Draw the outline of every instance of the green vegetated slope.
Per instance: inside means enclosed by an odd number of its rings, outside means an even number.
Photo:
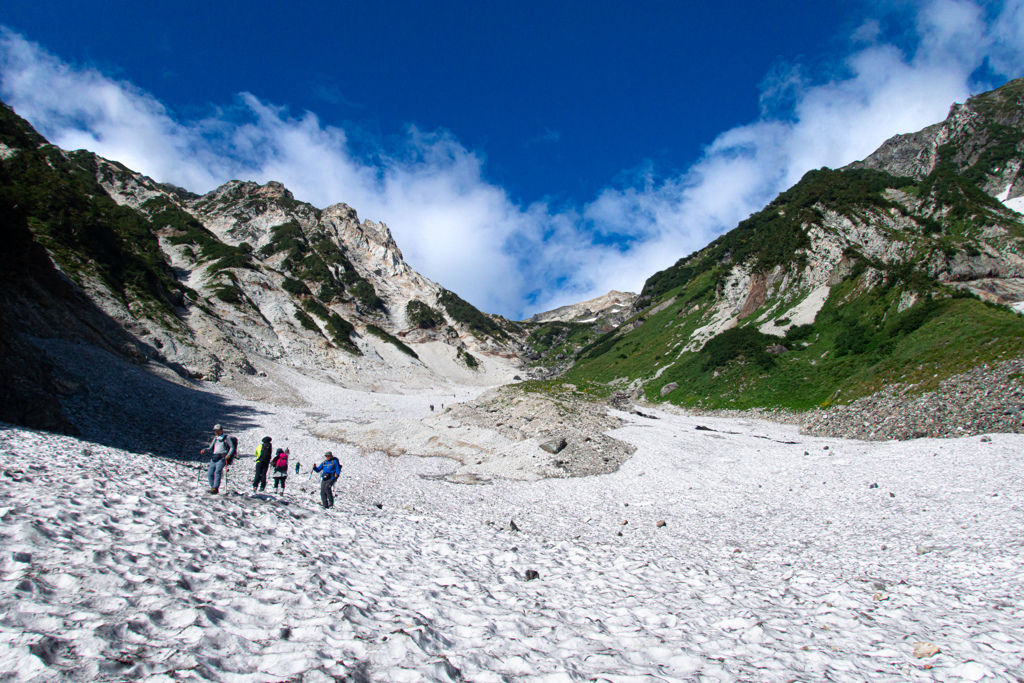
[[[887,291],[874,290],[844,302],[844,296],[859,288],[859,280],[848,280],[838,285],[813,324],[792,328],[785,339],[760,333],[754,325],[736,326],[709,340],[699,351],[680,352],[679,343],[700,321],[700,311],[685,316],[688,303],[677,303],[647,320],[641,328],[617,337],[607,352],[580,360],[564,379],[575,383],[595,385],[610,391],[622,386],[621,378],[648,380],[644,392],[650,400],[666,400],[679,405],[712,408],[782,407],[800,409],[848,401],[894,383],[914,384],[917,391],[934,388],[940,380],[984,362],[993,362],[1018,356],[1024,348],[1024,323],[1018,315],[963,294],[939,294],[895,315],[903,285]],[[675,381],[680,387],[661,399],[660,388]],[[765,350],[780,343],[790,350],[777,356]],[[653,374],[668,366],[656,380]]]
[[[798,410],[850,401],[889,384],[905,384],[913,392],[929,390],[945,378],[975,366],[1020,356],[1024,349],[1024,319],[1011,310],[939,281],[957,271],[954,265],[1009,253],[1021,254],[1022,219],[981,188],[1024,156],[1024,138],[1020,128],[985,119],[939,148],[935,168],[921,181],[866,169],[813,171],[767,206],[699,252],[652,276],[645,284],[633,320],[584,346],[564,379],[601,393],[640,385],[648,399],[709,408],[784,407]],[[811,234],[830,236],[843,250],[829,283],[828,296],[810,324],[793,326],[788,314],[812,292],[800,282],[816,259]],[[744,316],[735,316],[745,296],[733,296],[733,326],[706,340],[694,334],[727,309],[728,286],[738,286],[740,269],[767,282],[763,302]],[[1001,120],[1020,126],[1020,81],[967,103],[981,111],[997,111]],[[785,337],[763,334],[759,329],[772,321]],[[662,398],[661,389],[672,382],[680,385]],[[877,241],[892,247],[880,257]]]
[[[68,277],[80,282],[83,275],[98,277],[123,303],[134,303],[136,309],[163,320],[168,325],[175,324],[174,303],[193,292],[176,280],[159,247],[152,223],[137,212],[114,202],[75,155],[65,156],[61,150],[49,144],[5,104],[0,103],[0,142],[12,150],[0,165],[0,205],[3,209],[3,221],[10,230],[16,225],[27,225],[34,239],[45,247]]]
[[[584,323],[555,321],[546,323],[520,323],[524,328],[529,330],[525,342],[534,352],[535,358],[530,359],[535,365],[561,359],[557,356],[570,357],[596,338],[600,336],[601,322],[591,323]]]
[[[499,316],[485,314],[453,292],[442,288],[438,296],[438,301],[452,320],[467,326],[472,333],[479,338],[490,337],[496,340],[507,341],[514,336],[522,334],[520,325]]]

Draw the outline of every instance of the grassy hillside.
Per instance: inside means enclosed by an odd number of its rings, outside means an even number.
[[[646,379],[645,396],[658,402],[662,387],[675,381],[680,386],[663,399],[678,405],[709,408],[782,407],[801,410],[854,399],[894,383],[913,385],[914,392],[932,389],[943,379],[985,361],[989,363],[1018,356],[1024,348],[1024,322],[1020,315],[962,294],[921,301],[898,315],[894,313],[901,291],[873,292],[844,306],[844,296],[858,284],[852,280],[836,288],[813,325],[792,328],[786,339],[762,334],[751,326],[735,327],[711,339],[700,351],[679,353],[675,347],[699,321],[683,314],[689,304],[679,301],[648,319],[640,328],[615,339],[608,350],[593,358],[581,360],[563,379],[607,394],[637,378]],[[781,343],[788,351],[775,356],[765,349]]]
[[[915,393],[933,388],[943,379],[977,365],[1019,356],[1024,348],[1024,319],[1018,314],[936,280],[931,274],[949,264],[996,256],[1007,249],[1019,254],[1024,228],[1021,218],[979,188],[1004,165],[1021,156],[1024,139],[1019,129],[993,123],[983,130],[984,143],[971,148],[969,164],[964,140],[949,142],[939,149],[938,166],[920,182],[871,170],[813,171],[763,209],[703,249],[651,277],[645,284],[633,320],[581,347],[565,379],[599,395],[639,385],[648,399],[704,408],[782,407],[800,410],[850,401],[889,384],[902,384]],[[828,260],[813,250],[812,231],[845,245],[835,271],[827,297],[811,324],[793,326],[787,316],[810,294],[810,285],[800,285],[811,260]],[[761,303],[737,316],[742,296],[727,300],[727,287],[753,287],[753,279],[774,275]],[[709,338],[694,335],[717,324],[728,328]],[[761,333],[765,326],[786,331],[785,337]],[[672,382],[679,386],[662,398],[661,389]],[[881,258],[879,244],[890,246]]]

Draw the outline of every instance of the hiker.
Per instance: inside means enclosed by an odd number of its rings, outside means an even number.
[[[273,462],[274,472],[273,478],[274,480],[274,491],[277,492],[279,485],[282,495],[285,490],[285,485],[288,473],[288,459],[290,452],[288,448],[283,449],[285,450],[278,449],[277,455]]]
[[[225,434],[220,424],[215,424],[214,429],[215,436],[209,447],[201,450],[200,454],[204,456],[207,452],[211,452],[211,460],[208,467],[209,493],[218,494],[224,468],[232,462],[235,456],[237,447],[237,440]]]
[[[295,474],[298,475],[300,470],[300,463],[297,461],[296,460],[295,467]]]
[[[332,452],[325,453],[323,464],[313,466],[314,472],[321,472],[321,498],[322,504],[325,509],[331,508],[334,504],[333,487],[340,475],[342,467],[340,463],[335,457]]]
[[[256,459],[255,472],[253,483],[253,493],[265,490],[267,483],[266,479],[273,453],[272,441],[270,436],[265,436],[262,440],[261,444],[256,448],[255,455]]]
[[[434,405],[432,404],[430,404],[429,409],[430,407],[430,412],[434,412]]]

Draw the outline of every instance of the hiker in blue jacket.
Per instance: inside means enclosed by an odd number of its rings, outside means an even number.
[[[215,436],[209,447],[201,450],[199,454],[204,455],[208,452],[212,453],[208,469],[208,477],[210,486],[209,493],[218,494],[224,468],[235,456],[237,441],[225,434],[220,424],[216,424],[214,428]]]
[[[340,476],[342,466],[332,452],[325,453],[323,464],[313,466],[313,470],[321,473],[321,498],[322,504],[325,509],[331,508],[334,504],[333,487]]]

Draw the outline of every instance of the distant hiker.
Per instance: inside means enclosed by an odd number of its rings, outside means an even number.
[[[298,475],[300,468],[300,464],[297,460],[295,464],[295,474]]]
[[[289,448],[284,450],[278,449],[277,455],[272,464],[274,468],[274,491],[277,492],[279,485],[282,495],[285,490],[285,485],[288,473],[288,466]]]
[[[342,466],[332,452],[329,451],[325,454],[323,463],[313,466],[313,471],[321,473],[321,498],[322,504],[325,509],[331,508],[334,504],[333,487],[340,476]]]
[[[267,483],[266,479],[273,453],[273,450],[271,437],[265,436],[262,440],[261,444],[257,446],[255,453],[256,460],[255,469],[255,474],[253,482],[253,493],[265,490]]]
[[[432,404],[430,404],[430,411],[433,412],[434,412],[434,405]]]
[[[225,434],[220,424],[216,424],[214,428],[215,436],[209,447],[201,450],[201,456],[210,451],[212,457],[208,469],[208,475],[210,487],[209,493],[218,494],[224,468],[233,461],[237,450],[237,439]]]

